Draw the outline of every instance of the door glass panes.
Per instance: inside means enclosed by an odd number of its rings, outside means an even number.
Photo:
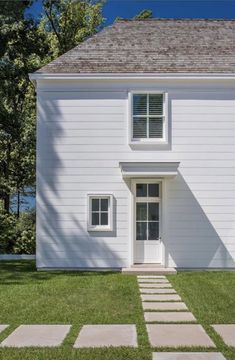
[[[148,240],[157,240],[159,237],[159,222],[148,222]]]
[[[109,215],[108,217],[109,209],[109,199],[107,198],[94,198],[96,199],[92,199],[91,206],[91,224],[94,226],[100,226],[98,225],[107,226],[109,223]]]
[[[148,221],[159,221],[159,203],[154,202],[150,202],[149,204],[148,202]]]
[[[147,222],[137,222],[136,225],[136,239],[139,240],[146,240],[147,238]]]
[[[148,184],[148,196],[151,197],[159,197],[159,184]]]
[[[159,197],[159,184],[155,183],[157,184],[151,183],[153,184],[137,184],[136,187],[136,197]]]
[[[136,196],[139,197],[147,197],[147,184],[137,184],[136,187]]]
[[[159,240],[159,184],[151,184],[137,184],[136,187],[136,240]]]
[[[143,203],[141,202],[136,204],[136,217],[137,221],[146,221],[147,219],[147,205],[149,204],[145,203]]]

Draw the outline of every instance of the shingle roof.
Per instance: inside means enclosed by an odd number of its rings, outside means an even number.
[[[119,21],[110,26],[105,28],[100,32],[37,71],[39,73],[135,73],[231,73],[235,73],[235,20],[203,20],[154,19],[150,20]]]

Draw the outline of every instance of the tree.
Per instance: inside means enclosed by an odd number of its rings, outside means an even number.
[[[152,10],[145,9],[140,12],[140,13],[133,17],[133,20],[141,20],[149,18],[152,18],[153,16]]]
[[[24,18],[24,11],[32,3],[28,1],[19,2],[6,2],[1,10],[0,21],[0,41],[1,45],[0,76],[0,171],[0,198],[3,202],[4,208],[8,214],[10,210],[10,199],[12,194],[23,192],[26,187],[33,186],[35,174],[34,166],[35,160],[35,108],[34,93],[32,85],[29,80],[28,73],[35,71],[40,65],[47,48],[44,35],[38,31],[35,23],[31,20]]]
[[[96,1],[96,2],[89,0],[45,0],[43,2],[45,14],[40,26],[45,29],[51,49],[53,53],[53,58],[64,53],[71,49],[99,30],[104,20],[102,14],[103,0]]]

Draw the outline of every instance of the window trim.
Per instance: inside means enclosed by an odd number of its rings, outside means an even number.
[[[128,94],[128,124],[128,141],[130,145],[164,145],[168,144],[168,93],[164,91],[150,91],[144,90],[146,91],[141,90],[131,91]],[[163,96],[163,116],[162,114],[163,120],[163,137],[161,138],[133,138],[133,95],[135,95],[136,94],[162,94]]]
[[[113,196],[112,194],[102,193],[91,193],[87,194],[87,229],[89,232],[92,231],[112,231],[113,229]],[[92,225],[92,199],[108,199],[108,225]]]

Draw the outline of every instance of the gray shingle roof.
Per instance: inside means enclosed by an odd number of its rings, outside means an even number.
[[[200,20],[152,19],[153,20],[129,21],[119,21],[108,27],[50,63],[36,72],[38,73],[157,73],[197,73],[201,72],[206,73],[235,73],[235,20]]]

